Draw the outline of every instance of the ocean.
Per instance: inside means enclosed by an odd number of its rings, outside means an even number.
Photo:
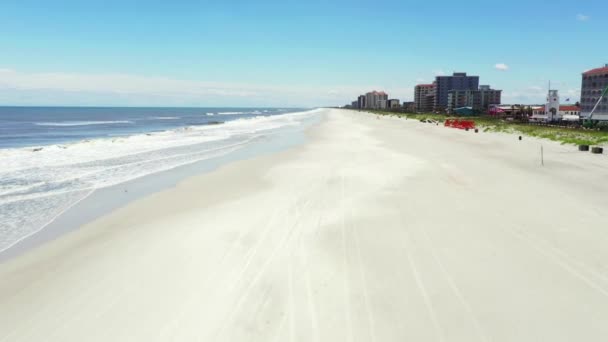
[[[253,108],[114,108],[0,107],[0,199],[0,253],[25,238],[39,231],[63,213],[92,194],[95,190],[116,185],[145,176],[228,154],[285,128],[297,126],[316,114],[316,110]]]

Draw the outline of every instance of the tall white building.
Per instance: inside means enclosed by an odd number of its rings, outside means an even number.
[[[366,93],[365,96],[365,108],[371,109],[375,109],[386,108],[386,103],[388,100],[388,95],[384,92],[383,91],[379,92],[374,90],[374,91]],[[384,107],[381,106],[384,105]],[[385,102],[380,102],[383,101]]]
[[[545,107],[545,112],[547,116],[547,121],[553,121],[558,119],[559,110],[560,106],[560,100],[558,90],[549,90]]]

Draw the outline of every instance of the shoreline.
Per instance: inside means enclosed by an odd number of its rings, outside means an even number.
[[[7,249],[0,252],[0,264],[23,254],[44,244],[76,230],[85,225],[113,212],[133,202],[162,191],[173,188],[186,179],[202,174],[211,172],[236,161],[251,159],[256,157],[275,153],[295,147],[305,142],[307,131],[324,119],[320,117],[312,117],[300,127],[277,132],[270,132],[265,136],[242,148],[224,155],[180,166],[167,170],[151,174],[108,187],[97,189],[86,198],[67,209],[38,231],[20,240]]]
[[[538,139],[517,140],[516,136],[469,132],[363,113],[329,110],[326,118],[308,132],[306,143],[282,151],[230,163],[211,172],[190,177],[170,188],[134,201],[62,237],[0,265],[0,316],[0,340],[97,341],[193,341],[270,341],[274,340],[343,341],[355,336],[375,341],[539,341],[596,340],[608,335],[608,263],[608,251],[605,247],[608,204],[604,201],[608,186],[602,181],[608,160],[587,154],[580,154],[554,142],[545,142],[545,166],[538,163]]]
[[[213,107],[106,107],[85,106],[81,107],[15,106],[0,106],[0,118],[5,118],[10,121],[13,117],[24,114],[2,112],[3,109],[32,110],[38,111],[34,117],[31,112],[26,115],[31,122],[19,122],[19,124],[29,124],[33,127],[47,127],[56,129],[75,128],[91,128],[75,138],[71,135],[79,132],[63,132],[64,136],[57,138],[56,134],[62,134],[55,131],[50,137],[23,143],[23,139],[17,144],[0,145],[0,154],[5,150],[34,150],[39,151],[46,148],[72,146],[86,142],[122,139],[137,136],[152,135],[160,133],[166,133],[194,128],[227,123],[236,120],[299,113],[314,110],[314,108],[290,108],[286,109],[276,108],[230,107],[221,108]],[[70,115],[66,118],[61,116],[45,115],[45,111],[55,112],[59,109],[67,110]],[[109,111],[115,115],[109,117],[99,116],[99,111]],[[121,116],[117,116],[112,110],[122,111]],[[114,124],[122,124],[128,126],[117,128]],[[85,110],[83,115],[74,110]],[[104,126],[101,131],[94,128]],[[38,131],[34,136],[43,133]]]

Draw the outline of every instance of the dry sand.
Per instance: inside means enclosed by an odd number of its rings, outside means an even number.
[[[311,130],[308,143],[283,153],[233,163],[213,172],[186,180],[177,187],[137,201],[78,230],[0,265],[0,341],[462,341],[608,341],[608,158],[575,151],[574,147],[526,138],[521,142],[513,135],[466,132],[402,119],[378,118],[370,114],[330,110],[326,120]],[[540,165],[540,143],[544,146],[545,167]]]

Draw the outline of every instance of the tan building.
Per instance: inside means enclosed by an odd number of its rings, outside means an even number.
[[[435,100],[435,83],[431,84],[420,84],[415,87],[415,97],[414,102],[416,112],[432,112]]]
[[[379,92],[374,90],[374,91],[366,93],[365,96],[365,108],[370,109],[381,109],[386,108],[386,107],[388,100],[388,94],[382,91]]]

